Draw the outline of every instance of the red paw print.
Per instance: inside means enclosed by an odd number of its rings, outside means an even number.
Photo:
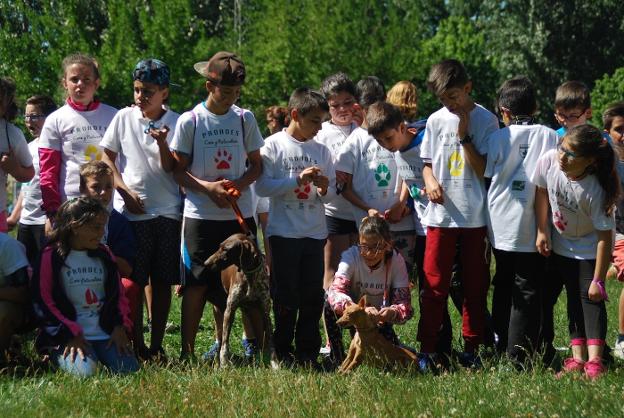
[[[98,301],[97,294],[96,296],[95,292],[90,289],[87,289],[85,292],[85,299],[87,304],[89,305],[96,304]]]
[[[559,231],[565,231],[568,222],[564,220],[560,212],[556,211],[553,215],[554,221],[553,223],[555,226]]]
[[[300,199],[304,200],[309,198],[309,195],[311,191],[311,187],[310,184],[306,184],[306,185],[298,187],[293,191],[296,195],[298,199]]]
[[[229,163],[232,159],[232,155],[229,153],[224,149],[223,150],[219,149],[214,160],[217,164],[216,168],[220,170],[223,169],[230,169],[230,163]]]

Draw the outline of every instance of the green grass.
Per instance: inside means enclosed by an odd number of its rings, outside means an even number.
[[[580,378],[568,377],[557,380],[550,370],[539,369],[526,373],[513,372],[505,363],[486,363],[484,370],[477,372],[460,371],[440,376],[424,376],[413,373],[389,373],[374,369],[362,368],[348,376],[315,373],[303,370],[273,370],[263,367],[236,367],[226,370],[217,370],[205,364],[184,365],[173,360],[167,368],[149,365],[133,376],[111,376],[104,372],[84,381],[59,373],[29,370],[25,375],[12,375],[6,372],[0,375],[0,409],[2,417],[25,416],[212,416],[332,416],[339,417],[405,416],[624,416],[624,403],[622,399],[624,368],[617,363],[602,380],[592,383]],[[617,303],[621,284],[608,282],[609,343],[613,343],[616,329]],[[198,335],[197,352],[201,353],[209,347],[213,338],[212,317],[207,307],[202,323],[204,329]],[[567,345],[564,294],[557,309],[557,346]],[[397,329],[403,341],[417,347],[415,339],[417,317]],[[180,336],[177,332],[166,336],[165,347],[172,360],[179,353]],[[239,341],[241,337],[240,321],[237,321],[232,339],[234,353],[241,353]],[[179,300],[175,300],[170,319],[179,324]],[[454,313],[455,332],[459,333],[459,317]]]

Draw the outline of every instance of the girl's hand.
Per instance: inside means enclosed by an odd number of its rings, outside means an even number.
[[[542,232],[538,231],[537,236],[536,243],[536,247],[539,254],[545,257],[550,256],[551,250],[551,241],[550,236]]]
[[[71,361],[74,362],[78,354],[81,360],[85,361],[86,357],[86,353],[90,345],[82,335],[78,335],[69,340],[63,352],[63,358],[66,358],[69,354],[71,357]]]
[[[365,312],[376,322],[379,322],[379,313],[380,313],[378,309],[374,307],[370,306],[365,308]]]
[[[592,282],[588,290],[588,298],[593,302],[599,302],[603,300],[608,300],[604,286],[604,282],[602,282],[602,289],[600,284],[596,281],[592,281]]]
[[[118,355],[125,355],[132,356],[132,346],[128,338],[124,327],[119,325],[114,328],[106,348],[110,348],[113,343],[116,347]]]
[[[379,322],[386,323],[393,323],[396,319],[398,315],[397,311],[394,309],[386,307],[387,308],[382,308],[379,312]]]
[[[311,166],[306,168],[300,172],[297,178],[297,182],[299,186],[307,184],[313,182],[315,178],[322,174],[320,168],[315,166]]]

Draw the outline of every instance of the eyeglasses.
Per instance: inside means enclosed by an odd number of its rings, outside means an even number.
[[[34,122],[45,118],[46,116],[42,114],[26,114],[28,115],[24,115],[24,120],[28,122],[30,121]]]
[[[330,103],[329,104],[330,109],[335,110],[342,108],[340,107],[348,108],[352,107],[354,105],[355,101],[353,100],[347,100],[341,103],[332,102]]]
[[[370,254],[374,256],[378,254],[382,251],[383,247],[383,243],[378,243],[375,247],[371,247],[363,244],[359,244],[358,247],[361,254],[364,255]]]
[[[574,152],[568,150],[562,147],[562,145],[561,143],[557,145],[557,151],[561,154],[565,155],[565,157],[572,160],[580,157],[580,155]]]
[[[585,113],[588,109],[584,109],[583,111],[578,114],[569,114],[567,115],[563,113],[559,112],[555,112],[555,116],[558,120],[563,121],[577,122]]]

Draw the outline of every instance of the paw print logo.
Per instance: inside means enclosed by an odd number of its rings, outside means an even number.
[[[311,191],[311,187],[310,184],[306,184],[296,188],[294,191],[298,199],[305,200],[309,198],[309,195]]]
[[[450,155],[448,162],[448,166],[451,176],[458,176],[462,174],[464,166],[464,161],[459,151],[455,151]]]
[[[84,153],[85,156],[87,161],[101,160],[101,153],[99,149],[96,145],[91,144],[86,147]]]
[[[389,182],[391,178],[391,174],[390,171],[387,166],[383,163],[380,163],[375,172],[375,178],[378,187],[384,187],[389,185]]]
[[[553,223],[558,230],[562,232],[565,231],[568,222],[563,218],[562,214],[558,211],[557,211],[553,213],[553,217],[554,219]]]
[[[230,163],[232,159],[232,154],[227,151],[228,150],[223,149],[219,149],[215,157],[214,158],[216,165],[217,163],[216,168],[220,170],[230,169]]]
[[[93,290],[89,289],[88,288],[85,292],[85,300],[88,306],[89,305],[90,305],[98,303],[98,299],[97,296]]]

